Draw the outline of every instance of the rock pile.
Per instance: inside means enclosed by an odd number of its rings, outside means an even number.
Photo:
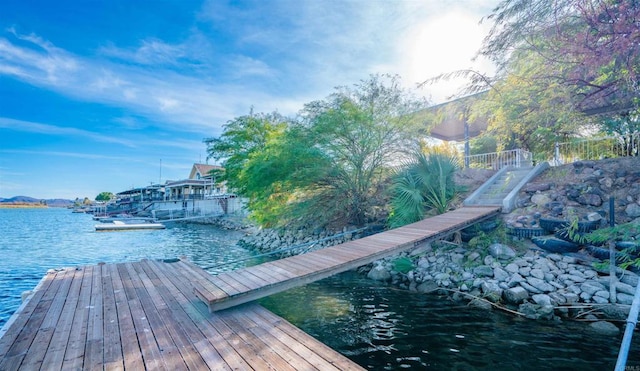
[[[371,265],[367,274],[370,279],[388,281],[400,287],[417,292],[428,292],[444,290],[461,299],[465,298],[472,299],[472,303],[478,306],[490,308],[492,303],[496,303],[519,312],[528,318],[537,319],[551,319],[556,317],[575,317],[580,312],[576,307],[588,305],[603,305],[611,303],[608,276],[602,276],[591,266],[575,257],[556,254],[548,254],[539,250],[530,249],[523,255],[519,256],[515,250],[508,246],[500,244],[492,244],[485,253],[457,247],[447,249],[446,245],[440,248],[433,248],[431,244],[427,244],[401,256],[412,260],[414,268],[404,273],[394,270],[394,261],[401,257],[394,257],[380,260]],[[638,275],[626,271],[617,286],[616,303],[630,305],[633,299],[634,287],[638,281]]]
[[[525,186],[520,193],[517,202],[517,209],[509,216],[505,218],[508,224],[517,225],[518,221],[514,220],[519,216],[525,215],[533,219],[535,214],[558,218],[576,216],[584,219],[588,215],[601,214],[604,224],[609,218],[609,201],[612,196],[615,204],[614,214],[617,224],[626,223],[640,216],[640,159],[635,157],[616,159],[608,159],[597,161],[580,161],[567,165],[552,168]]]
[[[299,230],[293,231],[289,230],[283,231],[272,229],[262,229],[246,236],[238,243],[248,248],[262,253],[278,251],[283,251],[285,256],[312,249],[314,250],[339,244],[355,239],[361,238],[365,230],[355,230],[351,228],[345,227],[340,231],[333,231],[319,230],[311,231]]]

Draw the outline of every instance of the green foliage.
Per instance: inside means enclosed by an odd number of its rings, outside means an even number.
[[[385,187],[394,161],[417,146],[417,140],[424,131],[419,120],[409,114],[424,106],[424,102],[411,97],[401,88],[397,77],[374,76],[353,88],[341,87],[326,99],[307,104],[297,120],[287,119],[275,114],[268,115],[254,114],[237,118],[225,125],[223,134],[218,138],[207,139],[209,157],[225,160],[225,178],[229,187],[248,198],[252,218],[261,225],[269,227],[289,226],[323,227],[329,225],[362,225],[375,219],[385,204]]]
[[[446,211],[451,203],[455,198],[459,190],[454,181],[454,173],[458,168],[459,160],[455,157],[435,152],[428,154],[420,152],[414,155],[413,159],[400,169],[393,180],[392,191],[393,195],[391,200],[392,212],[389,219],[389,225],[393,228],[421,220],[429,212],[440,214]]]
[[[574,108],[568,89],[556,80],[544,77],[547,66],[544,58],[537,54],[527,51],[514,52],[505,68],[506,75],[500,82],[496,83],[485,99],[475,105],[473,109],[489,118],[488,134],[494,137],[499,145],[498,151],[519,148],[535,152],[551,152],[559,136],[574,135],[578,129],[578,124],[584,125],[588,121]]]
[[[222,180],[226,180],[228,188],[242,195],[245,195],[246,177],[253,176],[244,172],[245,166],[252,156],[265,149],[268,142],[281,135],[288,126],[287,119],[277,113],[267,114],[255,114],[252,109],[249,115],[241,116],[229,121],[223,128],[224,132],[220,137],[204,139],[207,146],[208,158],[213,158],[217,160],[224,159],[223,165],[225,169]]]
[[[617,241],[632,240],[637,240],[640,236],[640,222],[635,221],[612,227],[602,228],[596,230],[586,235],[585,236],[588,242],[599,244],[607,242],[611,240]]]
[[[401,257],[396,259],[392,262],[393,268],[393,270],[405,274],[414,269],[414,265],[412,260],[410,258],[406,257]]]
[[[489,153],[496,152],[498,147],[496,137],[489,135],[484,135],[477,137],[470,140],[470,155],[480,154],[484,154]]]
[[[498,221],[496,228],[488,232],[483,232],[477,224],[471,227],[476,229],[477,235],[470,239],[468,243],[469,247],[474,249],[483,250],[487,249],[491,244],[495,243],[499,243],[513,245],[514,241],[507,235],[507,230],[504,224]]]
[[[638,254],[640,251],[640,244],[636,243],[640,240],[640,222],[635,221],[612,227],[598,229],[585,235],[584,238],[585,242],[597,244],[615,243],[617,241],[625,241],[632,242],[631,246],[620,251],[616,251],[617,261],[622,269],[626,269],[631,266],[640,267],[640,258]],[[608,267],[608,262],[604,262],[606,266]]]
[[[115,198],[115,196],[113,193],[109,192],[101,192],[100,194],[96,196],[95,200],[98,201],[102,202],[109,201]]]
[[[494,243],[494,240],[491,235],[488,234],[484,232],[480,231],[478,234],[469,240],[468,244],[470,248],[475,249],[483,250],[487,248],[493,243]]]

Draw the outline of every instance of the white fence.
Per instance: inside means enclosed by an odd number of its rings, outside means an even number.
[[[536,154],[536,160],[541,162],[548,161],[550,165],[555,166],[571,163],[582,160],[594,160],[623,157],[640,156],[640,132],[624,136],[610,136],[585,139],[556,143],[552,152]],[[512,166],[517,168],[532,166],[535,158],[531,152],[519,149],[465,156],[465,167],[490,169],[497,170],[507,166]]]
[[[556,144],[552,155],[548,155],[547,161],[553,166],[571,163],[582,160],[596,160],[610,158],[637,156],[639,155],[640,133],[634,133],[634,134],[622,136],[610,136],[565,142]]]
[[[525,167],[532,166],[533,160],[532,153],[528,151],[519,149],[466,156],[465,161],[466,167],[477,168],[481,168],[497,170],[507,166],[520,167]]]

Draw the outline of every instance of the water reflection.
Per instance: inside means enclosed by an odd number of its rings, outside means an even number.
[[[405,368],[447,370],[592,370],[613,369],[622,336],[610,337],[591,333],[585,324],[571,322],[555,323],[522,319],[500,312],[490,312],[469,307],[465,304],[451,301],[445,297],[412,293],[386,286],[378,286],[351,271],[344,274],[260,300],[263,305],[364,367],[374,370],[392,370]],[[640,334],[635,337],[628,365],[640,365]]]

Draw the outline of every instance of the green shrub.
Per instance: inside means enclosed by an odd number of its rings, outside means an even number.
[[[405,274],[414,269],[414,265],[412,260],[410,258],[406,257],[402,257],[395,259],[393,262],[393,270]]]

